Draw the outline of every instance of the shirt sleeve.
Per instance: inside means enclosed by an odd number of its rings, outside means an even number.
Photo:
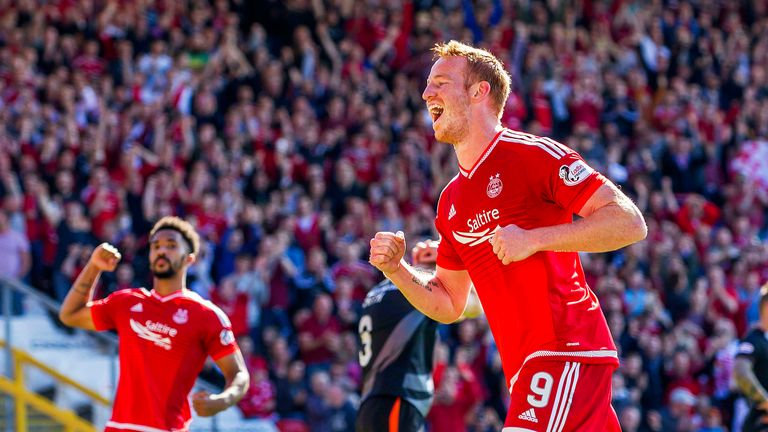
[[[237,351],[238,349],[232,329],[230,321],[224,312],[211,303],[212,312],[208,321],[205,327],[205,345],[207,353],[214,361],[218,360]]]
[[[442,195],[438,205],[437,215],[435,218],[435,225],[440,237],[438,248],[438,252],[436,264],[441,267],[450,270],[465,270],[465,266],[459,256],[450,240],[450,239],[445,236],[450,231],[445,229],[442,222],[445,219],[439,215],[444,214]]]
[[[119,312],[119,306],[124,295],[122,291],[117,291],[102,299],[91,302],[90,307],[91,316],[97,331],[104,331],[116,328],[117,325],[115,320]]]
[[[756,354],[757,346],[754,340],[754,333],[751,332],[738,344],[736,352],[736,357],[743,357],[752,360],[754,359]]]
[[[438,248],[438,254],[436,262],[438,266],[450,270],[465,270],[465,266],[457,253],[449,241],[445,241],[443,234],[439,229],[440,237],[441,237]]]
[[[542,193],[544,199],[554,202],[559,206],[574,213],[578,213],[596,190],[607,182],[606,178],[591,167],[583,160],[579,154],[567,147],[559,144],[558,148],[563,154],[556,158],[542,152],[538,154],[544,161],[544,165],[542,184],[543,188]]]

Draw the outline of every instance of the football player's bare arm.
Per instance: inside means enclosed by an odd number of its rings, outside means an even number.
[[[215,361],[225,378],[226,385],[223,391],[217,394],[211,394],[205,391],[199,391],[192,395],[192,404],[194,409],[197,414],[203,417],[212,416],[230,407],[240,401],[247,391],[250,383],[250,379],[241,353],[238,349],[236,352],[227,356],[221,358]]]
[[[93,289],[98,281],[102,271],[114,271],[121,258],[120,254],[115,247],[107,243],[103,243],[94,249],[88,262],[78,276],[61,305],[58,318],[67,326],[91,330],[95,330],[95,326],[93,321],[88,303],[92,298]]]
[[[512,224],[498,229],[491,241],[494,252],[504,264],[524,259],[538,251],[603,252],[615,250],[644,239],[647,234],[647,229],[644,218],[635,204],[614,185],[608,182],[597,189],[578,213],[582,218],[571,223],[525,230]]]
[[[429,317],[437,321],[445,323],[453,322],[460,318],[466,307],[471,287],[471,281],[466,271],[453,271],[437,266],[435,273],[423,270],[416,270],[403,259],[405,248],[405,240],[402,233],[380,232],[370,241],[370,263],[380,270],[400,290],[413,306]]]

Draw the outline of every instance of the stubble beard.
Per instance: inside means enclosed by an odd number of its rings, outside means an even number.
[[[161,271],[153,271],[153,276],[158,279],[171,279],[176,276],[177,272],[175,269],[171,268],[167,269],[169,270]]]
[[[171,260],[165,259],[167,263],[167,270],[156,270],[157,263],[157,259],[151,271],[154,277],[158,279],[170,279],[174,278],[177,274],[180,266],[176,266]]]
[[[460,119],[446,119],[447,127],[445,127],[439,131],[435,131],[435,137],[438,141],[456,146],[464,141],[468,134],[468,118],[464,118]]]
[[[453,112],[462,114],[454,114],[449,118],[445,118],[441,124],[442,127],[439,131],[435,129],[435,137],[438,141],[456,146],[464,142],[468,136],[469,124],[469,107],[468,103],[464,103]]]

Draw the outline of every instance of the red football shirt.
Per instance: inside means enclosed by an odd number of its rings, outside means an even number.
[[[155,292],[141,288],[117,291],[106,298],[91,303],[91,314],[97,330],[117,329],[119,337],[119,357],[121,369],[112,416],[105,430],[160,431],[187,431],[191,420],[188,395],[209,354],[215,361],[238,350],[229,320],[221,310],[192,291],[184,290],[162,297]]]
[[[597,298],[586,283],[583,270],[577,253],[546,251],[539,252],[524,260],[504,266],[495,254],[489,241],[496,228],[514,224],[524,229],[550,226],[572,222],[574,216],[606,179],[591,168],[571,149],[550,139],[505,129],[495,137],[473,167],[466,169],[460,166],[460,172],[441,193],[437,210],[436,225],[441,237],[436,264],[450,270],[467,270],[475,286],[499,350],[510,389],[517,373],[526,361],[539,357],[573,359],[587,363],[606,363],[618,365],[617,352]]]

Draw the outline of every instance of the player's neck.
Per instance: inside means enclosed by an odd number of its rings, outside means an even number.
[[[181,290],[185,289],[185,278],[182,276],[178,278],[166,279],[162,279],[154,278],[153,283],[153,289],[156,293],[162,297],[167,296]]]
[[[470,126],[466,139],[462,142],[454,146],[459,164],[465,169],[469,169],[475,165],[476,161],[480,158],[490,142],[503,127],[498,119],[494,117],[487,117],[485,121],[476,123],[474,127]]]

